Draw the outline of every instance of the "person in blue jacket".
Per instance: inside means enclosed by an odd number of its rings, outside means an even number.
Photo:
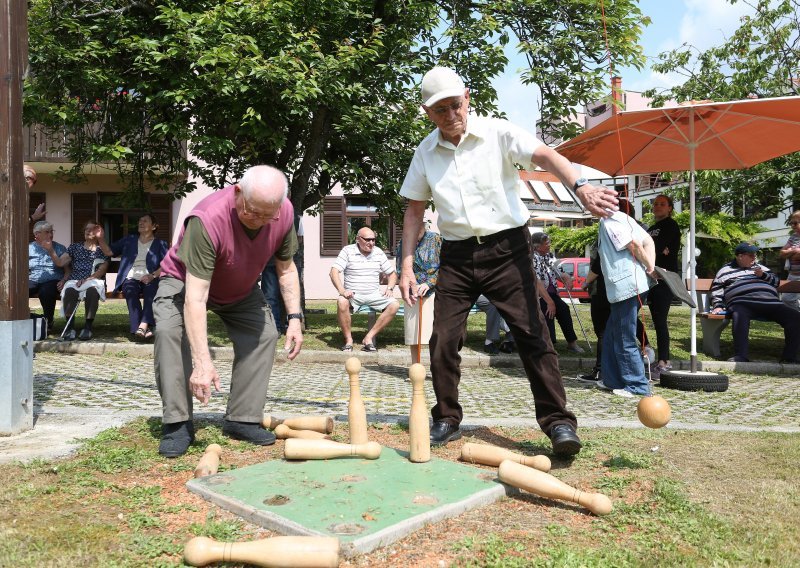
[[[127,303],[130,319],[130,331],[137,340],[150,340],[153,336],[154,321],[152,304],[158,288],[161,263],[170,246],[164,241],[155,237],[155,232],[158,227],[157,221],[151,213],[145,213],[138,219],[138,235],[130,234],[109,245],[105,242],[102,227],[97,226],[99,244],[106,256],[120,256],[120,264],[114,291],[122,290]]]

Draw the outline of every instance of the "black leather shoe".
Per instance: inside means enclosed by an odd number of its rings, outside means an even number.
[[[510,354],[515,351],[515,342],[509,340],[505,340],[499,345],[499,350],[503,353]]]
[[[161,455],[172,458],[182,456],[188,449],[188,448],[195,439],[193,423],[190,421],[162,424],[162,435],[158,450]]]
[[[499,354],[500,351],[496,343],[492,342],[493,343],[485,344],[484,346],[484,350],[487,354],[491,355],[495,355]]]
[[[82,341],[86,341],[92,339],[93,334],[92,333],[89,329],[85,328],[83,329],[82,329],[78,337],[78,339]]]
[[[441,446],[445,445],[449,442],[461,438],[462,433],[458,426],[449,423],[445,421],[437,421],[432,425],[430,432],[430,442],[432,446]]]
[[[559,424],[551,428],[549,435],[550,436],[554,454],[561,456],[572,456],[578,454],[582,447],[580,440],[574,428],[568,424]]]
[[[275,443],[276,437],[273,433],[265,429],[259,423],[251,423],[231,421],[227,420],[223,420],[223,426],[222,430],[223,434],[234,439],[246,441],[256,445],[271,445]]]

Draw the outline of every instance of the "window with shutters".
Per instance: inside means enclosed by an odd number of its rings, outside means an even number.
[[[345,196],[343,197],[324,197],[323,202],[323,208],[320,221],[321,225],[321,256],[337,256],[344,246],[355,242],[355,238],[359,230],[366,226],[371,228],[376,234],[376,245],[386,252],[389,256],[393,255],[395,247],[402,234],[402,230],[390,218],[381,215],[365,196]]]
[[[138,218],[145,213],[149,213],[153,215],[158,225],[156,232],[156,237],[171,243],[171,211],[169,197],[163,194],[145,194],[146,203],[142,207],[133,208],[123,204],[120,198],[120,193],[78,193],[72,194],[72,242],[83,242],[83,225],[90,220],[95,220],[103,226],[107,243],[111,243],[129,234],[138,232]]]

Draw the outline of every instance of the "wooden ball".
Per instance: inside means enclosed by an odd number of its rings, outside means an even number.
[[[347,373],[351,374],[355,374],[360,372],[361,368],[361,360],[357,357],[351,357],[346,360],[345,366]]]
[[[647,427],[656,429],[663,427],[670,422],[671,410],[669,403],[663,397],[656,395],[642,397],[637,406],[637,415],[641,423]]]
[[[410,366],[409,371],[409,377],[412,382],[419,381],[424,381],[426,375],[426,371],[423,365],[419,363],[415,363]]]

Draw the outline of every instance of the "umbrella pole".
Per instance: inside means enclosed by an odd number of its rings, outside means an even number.
[[[696,268],[696,253],[695,240],[696,228],[695,224],[696,216],[695,187],[695,158],[694,123],[693,117],[690,117],[689,124],[690,133],[689,138],[690,178],[689,183],[690,203],[689,270],[691,298],[696,299],[696,280],[695,276]],[[696,323],[697,308],[690,308],[690,320],[691,338],[690,349],[690,371],[694,374],[697,370]]]

